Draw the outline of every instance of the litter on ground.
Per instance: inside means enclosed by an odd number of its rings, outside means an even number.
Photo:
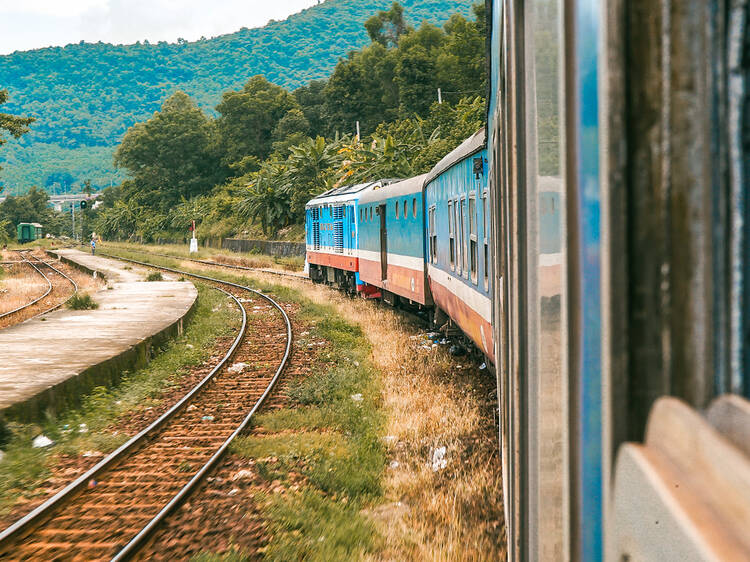
[[[36,437],[32,442],[32,446],[35,448],[44,448],[50,446],[54,444],[54,442],[46,436],[42,434]]]
[[[432,467],[433,472],[436,472],[446,468],[447,464],[446,455],[446,447],[445,446],[437,448],[433,451],[431,469]]]

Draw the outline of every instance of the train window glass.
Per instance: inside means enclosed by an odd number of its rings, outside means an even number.
[[[429,214],[428,227],[429,231],[430,251],[430,260],[433,264],[437,262],[437,237],[435,221],[435,217],[436,207],[432,206],[429,210]]]
[[[561,0],[531,0],[522,7],[525,24],[523,60],[527,63],[522,77],[525,82],[524,129],[529,132],[524,167],[526,208],[519,236],[525,240],[525,259],[529,282],[526,291],[527,322],[523,328],[525,341],[523,354],[528,357],[528,452],[530,480],[525,487],[530,492],[527,499],[529,518],[528,534],[536,543],[531,549],[544,559],[565,559],[565,536],[571,522],[560,498],[569,497],[570,505],[578,510],[584,503],[589,511],[599,499],[590,481],[582,486],[583,496],[568,496],[569,482],[582,479],[580,473],[571,476],[564,471],[566,450],[569,445],[571,454],[581,459],[576,443],[582,425],[568,429],[568,377],[565,350],[568,346],[567,323],[564,318],[566,287],[562,268],[565,252],[562,228],[564,205],[550,203],[565,191],[563,150],[565,129],[563,85],[564,67],[559,64],[564,59],[563,12]],[[588,451],[588,442],[584,463],[590,463],[597,453]]]
[[[452,270],[455,270],[455,232],[454,213],[454,209],[453,202],[449,200],[448,205],[448,212],[449,234],[449,251],[450,265]]]
[[[487,217],[488,212],[487,201],[488,195],[486,191],[482,198],[482,211],[483,233],[483,244],[484,248],[483,257],[483,274],[485,291],[489,291],[489,271],[490,267],[489,258],[489,247]]]
[[[407,200],[405,199],[403,203],[403,215],[404,219],[407,219],[408,217],[408,211]]]
[[[417,219],[417,202],[416,198],[413,198],[412,203],[412,210],[413,218]]]
[[[373,220],[373,216],[372,207],[370,207],[369,214],[369,220],[371,221]]]
[[[477,229],[476,206],[476,198],[472,196],[469,200],[468,208],[469,218],[469,251],[470,271],[472,282],[477,285],[478,279],[478,248]]]
[[[468,275],[468,258],[466,244],[465,228],[466,218],[466,200],[461,198],[460,203],[459,228],[460,241],[461,263],[461,271],[465,277]]]
[[[395,203],[395,218],[398,219],[399,217],[399,203],[397,200]]]

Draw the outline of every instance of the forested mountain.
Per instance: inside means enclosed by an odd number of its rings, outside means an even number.
[[[233,34],[192,42],[122,45],[84,43],[17,53],[0,57],[0,89],[8,88],[10,97],[3,111],[36,118],[29,134],[4,146],[0,156],[0,185],[5,186],[5,193],[24,193],[34,184],[52,191],[78,190],[87,177],[97,189],[123,180],[124,172],[115,172],[112,164],[112,153],[129,127],[153,114],[178,89],[189,95],[199,107],[212,115],[225,90],[240,89],[253,75],[262,74],[272,83],[291,89],[307,84],[310,80],[328,77],[340,58],[370,42],[364,24],[376,11],[389,8],[392,0],[328,0],[280,22],[272,22],[263,28],[243,29]],[[472,2],[468,0],[402,0],[409,22],[415,25],[424,20],[442,24],[453,14],[471,15]],[[412,62],[417,72],[425,54],[416,48]],[[342,120],[350,119],[351,114],[341,114]]]

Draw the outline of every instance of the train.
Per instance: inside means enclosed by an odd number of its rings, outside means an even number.
[[[19,223],[17,226],[17,241],[20,243],[28,243],[43,238],[43,225],[36,223]]]
[[[486,0],[488,77],[486,125],[424,176],[398,180],[373,178],[372,182],[330,191],[308,202],[307,255],[312,279],[337,285],[348,292],[417,310],[435,325],[457,328],[495,365],[508,560],[750,560],[750,270],[750,3],[719,0],[527,0]]]

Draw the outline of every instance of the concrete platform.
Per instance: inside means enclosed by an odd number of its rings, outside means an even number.
[[[166,277],[164,282],[144,282],[147,271],[140,268],[124,269],[128,264],[72,250],[60,250],[55,253],[67,262],[77,264],[83,270],[103,275],[111,289],[103,289],[92,295],[99,306],[97,310],[77,311],[63,309],[46,315],[43,320],[35,319],[0,331],[0,412],[9,417],[26,421],[37,419],[47,411],[53,411],[75,402],[79,396],[95,386],[116,382],[124,371],[140,367],[149,360],[152,348],[182,330],[183,320],[193,308],[198,292],[192,283]]]

